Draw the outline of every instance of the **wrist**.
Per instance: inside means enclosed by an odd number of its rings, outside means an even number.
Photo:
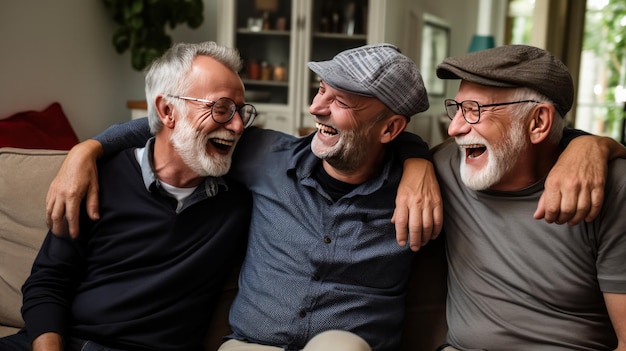
[[[95,160],[101,158],[104,152],[102,145],[100,142],[94,139],[88,139],[74,146],[70,152],[73,154],[77,154],[83,157]]]

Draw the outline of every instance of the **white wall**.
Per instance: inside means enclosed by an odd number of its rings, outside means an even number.
[[[111,44],[111,37],[115,26],[101,0],[21,0],[17,1],[3,1],[0,7],[0,46],[2,50],[0,62],[0,119],[22,110],[42,110],[54,101],[60,102],[80,140],[88,138],[114,123],[129,120],[130,113],[126,106],[126,100],[144,99],[143,74],[131,69],[129,53],[118,55]],[[196,30],[190,30],[186,27],[178,27],[173,32],[174,41],[198,41],[215,39],[214,21],[211,17],[215,7],[215,0],[205,0],[205,20],[202,27]]]

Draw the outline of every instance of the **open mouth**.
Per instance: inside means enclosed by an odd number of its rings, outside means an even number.
[[[224,150],[225,151],[229,149],[234,145],[234,141],[218,138],[211,138],[209,140],[214,147],[220,150]]]
[[[316,127],[322,135],[327,136],[334,136],[338,134],[338,130],[330,126],[319,123],[316,123]]]
[[[476,158],[480,156],[487,150],[486,146],[479,144],[469,144],[467,145],[460,145],[461,148],[465,149],[466,157],[471,159]]]

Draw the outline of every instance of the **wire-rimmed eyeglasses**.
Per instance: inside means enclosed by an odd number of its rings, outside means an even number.
[[[460,108],[463,117],[468,124],[477,124],[480,120],[481,112],[481,108],[490,107],[509,105],[523,103],[541,103],[540,101],[530,100],[525,100],[481,105],[477,101],[471,100],[467,100],[460,102],[458,102],[453,99],[445,99],[444,102],[446,113],[450,120],[453,120]]]
[[[233,100],[227,97],[222,97],[216,100],[209,100],[169,94],[167,96],[174,98],[190,101],[194,101],[206,104],[206,107],[210,109],[211,116],[214,121],[219,124],[226,124],[231,120],[236,112],[238,112],[242,120],[244,128],[250,127],[257,115],[256,108],[250,104],[244,104],[238,107]]]

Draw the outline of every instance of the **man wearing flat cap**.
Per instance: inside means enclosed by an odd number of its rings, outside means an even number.
[[[318,130],[307,137],[301,138],[270,130],[250,127],[238,142],[229,176],[249,187],[253,197],[253,210],[247,250],[239,279],[239,290],[230,310],[230,322],[233,333],[219,350],[294,350],[311,347],[310,341],[319,349],[349,351],[396,351],[400,345],[405,302],[405,289],[415,251],[423,242],[412,243],[416,248],[396,244],[393,216],[398,185],[403,172],[403,158],[421,156],[419,174],[431,174],[422,188],[435,205],[425,204],[427,214],[422,222],[437,234],[441,226],[441,202],[428,146],[415,135],[403,135],[401,144],[392,147],[404,130],[411,116],[427,109],[429,105],[423,82],[416,65],[393,45],[382,44],[360,47],[342,52],[329,61],[310,63],[310,67],[321,79],[318,92],[309,108]],[[104,141],[114,139],[111,129],[99,137],[106,155],[120,147]],[[200,98],[214,100],[218,97],[204,96]],[[87,167],[72,171],[78,174]]]
[[[447,312],[449,329],[447,340],[450,349],[475,350],[626,350],[626,218],[623,207],[626,202],[626,160],[618,159],[610,162],[606,188],[605,203],[595,220],[572,225],[557,225],[531,219],[537,202],[542,194],[546,177],[562,153],[559,144],[564,126],[564,116],[572,106],[574,94],[572,79],[565,65],[545,50],[529,46],[513,45],[447,58],[437,68],[436,74],[443,79],[461,79],[455,99],[445,99],[445,109],[451,120],[448,132],[455,142],[445,143],[436,148],[434,157],[444,200],[444,222],[449,270]]]

